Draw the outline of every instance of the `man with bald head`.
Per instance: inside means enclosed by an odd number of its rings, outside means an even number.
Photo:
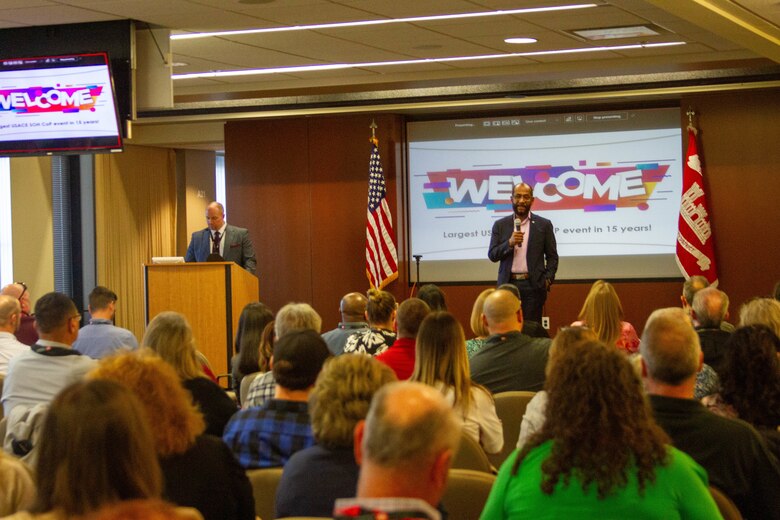
[[[532,338],[522,333],[523,323],[523,314],[519,300],[510,291],[496,290],[485,299],[482,316],[482,320],[490,335],[486,340],[484,346],[470,359],[471,379],[486,387],[493,393],[518,390],[537,391],[542,390],[545,379],[545,371],[551,340],[547,338]]]
[[[27,285],[20,281],[4,286],[0,294],[10,296],[18,300],[21,307],[21,313],[19,326],[15,334],[17,340],[24,344],[29,346],[34,345],[38,338],[38,334],[35,328],[34,322],[34,318],[31,314],[30,295]]]
[[[369,328],[366,318],[367,299],[364,294],[356,292],[352,292],[343,296],[340,303],[340,310],[341,320],[336,328],[322,334],[322,336],[328,346],[329,350],[335,355],[339,355],[343,353],[346,342],[349,336],[356,332],[366,332]]]
[[[533,189],[527,184],[521,182],[513,187],[511,201],[513,214],[497,220],[492,227],[488,256],[492,262],[499,262],[497,286],[508,282],[516,285],[520,292],[523,312],[527,320],[541,323],[543,310],[549,290],[554,280],[558,265],[558,255],[553,226],[549,220],[530,212],[534,201]]]
[[[642,372],[656,421],[670,437],[674,446],[689,455],[708,472],[710,484],[725,492],[736,504],[745,518],[780,519],[780,469],[760,434],[746,422],[721,416],[708,411],[694,396],[696,375],[702,364],[702,354],[698,338],[687,312],[680,308],[667,308],[654,311],[646,323],[640,345]]]
[[[16,355],[29,350],[30,347],[18,341],[14,334],[18,328],[21,318],[21,307],[20,303],[16,298],[6,295],[0,295],[0,374],[5,375],[7,372],[9,360]]]
[[[725,293],[711,286],[697,291],[693,298],[691,310],[692,318],[698,323],[696,327],[704,357],[704,363],[709,364],[719,375],[723,369],[725,361],[726,345],[730,338],[732,333],[722,329],[721,325],[728,316],[729,299]]]
[[[256,267],[256,257],[247,229],[226,224],[224,207],[220,202],[213,201],[207,205],[206,214],[207,228],[193,233],[185,257],[185,262],[204,262],[221,257],[224,261],[233,262],[255,275]]]
[[[397,382],[386,385],[375,394],[366,418],[356,426],[354,436],[354,454],[360,468],[356,499],[341,499],[336,501],[334,518],[345,518],[359,516],[364,512],[379,512],[393,514],[392,518],[439,519],[440,515],[436,509],[445,491],[450,464],[457,449],[461,434],[461,424],[440,392],[429,386],[414,382]]]

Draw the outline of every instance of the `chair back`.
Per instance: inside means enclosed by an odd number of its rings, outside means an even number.
[[[525,391],[509,391],[495,394],[494,396],[496,411],[497,415],[502,422],[504,445],[501,451],[495,454],[488,454],[487,456],[493,466],[499,468],[515,449],[519,434],[523,416],[526,408],[528,404],[535,394],[535,392]]]
[[[465,469],[450,469],[447,486],[442,501],[444,508],[448,513],[448,520],[473,520],[479,518],[496,477],[488,473]]]
[[[240,388],[240,403],[243,408],[248,396],[249,388],[252,382],[257,377],[263,373],[259,372],[255,372],[250,374],[246,375],[241,379]]]
[[[494,473],[495,471],[483,449],[480,444],[464,431],[461,436],[460,445],[458,450],[453,460],[451,467],[459,469],[467,469],[489,473]]]
[[[262,520],[268,520],[276,518],[275,513],[275,499],[276,493],[281,477],[283,468],[269,468],[249,470],[246,473],[252,487],[255,504],[255,509],[256,515]]]
[[[711,494],[724,520],[743,520],[743,517],[733,501],[724,493],[719,489],[710,485],[709,488]]]

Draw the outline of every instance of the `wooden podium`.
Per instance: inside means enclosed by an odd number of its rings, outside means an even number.
[[[259,300],[259,283],[257,278],[233,262],[207,262],[164,265],[156,264],[145,264],[145,316],[146,324],[162,311],[175,311],[184,315],[192,327],[196,348],[209,359],[215,374],[230,373],[229,360],[232,354],[234,338],[241,312],[245,304]]]

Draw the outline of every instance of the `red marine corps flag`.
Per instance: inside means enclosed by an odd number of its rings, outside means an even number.
[[[686,279],[696,275],[703,275],[711,284],[715,285],[718,279],[717,275],[714,250],[714,241],[704,189],[703,175],[700,158],[697,149],[696,131],[692,124],[693,111],[689,109],[688,144],[683,171],[682,193],[678,229],[676,252],[677,262]]]
[[[366,242],[366,273],[371,287],[381,289],[398,277],[397,256],[391,214],[386,199],[386,186],[378,148],[378,141],[374,135],[376,124],[372,122],[371,152],[369,166],[369,183],[367,213]]]

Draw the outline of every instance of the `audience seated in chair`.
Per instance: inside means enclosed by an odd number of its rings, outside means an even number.
[[[265,346],[270,347],[272,358],[274,342],[289,332],[299,330],[312,330],[320,334],[322,320],[318,313],[307,303],[288,303],[279,310],[274,321],[274,334],[273,339],[269,339],[267,328],[264,332]],[[242,403],[243,409],[261,406],[274,397],[276,385],[272,369],[256,378],[250,386],[246,403]]]
[[[275,342],[272,363],[272,369],[276,383],[275,397],[260,407],[252,407],[236,413],[226,427],[223,437],[243,468],[248,469],[283,466],[293,454],[314,444],[307,404],[308,396],[325,361],[331,354],[318,332],[307,329],[288,332]]]
[[[490,391],[471,380],[463,330],[453,315],[444,311],[430,313],[423,321],[418,333],[416,362],[411,380],[429,385],[440,391],[462,422],[464,431],[483,447],[486,453],[495,453],[501,450],[504,442],[501,422],[496,413],[494,401]]]
[[[780,339],[765,325],[752,325],[738,328],[733,334],[727,344],[726,356],[720,384],[720,393],[705,397],[702,401],[710,410],[726,417],[739,418],[753,425],[764,437],[770,449],[780,461],[780,361],[778,353],[780,349]]]
[[[286,465],[276,495],[276,517],[299,516],[314,516],[329,517],[332,513],[335,499],[354,497],[356,491],[359,469],[354,457],[353,434],[357,422],[365,418],[374,393],[385,384],[396,380],[395,374],[386,366],[370,356],[341,356],[327,360],[308,399],[313,434],[317,444],[293,454]]]
[[[265,304],[258,302],[252,302],[245,306],[239,318],[238,327],[234,343],[235,353],[231,360],[232,389],[239,398],[239,406],[241,403],[240,396],[241,382],[244,376],[259,371],[264,372],[268,371],[267,361],[261,353],[263,333],[266,326],[274,321],[274,314]]]
[[[30,347],[18,341],[14,334],[18,329],[21,319],[21,306],[18,300],[10,296],[4,295],[0,295],[0,375],[5,376],[8,370],[8,366],[10,359],[16,355],[30,350]]]
[[[482,319],[491,335],[487,339],[484,346],[470,359],[470,370],[472,380],[484,386],[494,393],[517,390],[538,391],[542,389],[544,382],[544,368],[547,362],[550,340],[543,338],[533,338],[521,333],[523,326],[523,317],[520,301],[510,292],[503,290],[496,290],[486,298],[483,309]]]
[[[101,360],[97,368],[89,374],[88,378],[113,381],[129,389],[139,398],[150,425],[156,451],[164,477],[163,498],[178,505],[197,508],[206,520],[253,520],[254,506],[251,488],[248,479],[231,452],[220,438],[204,434],[205,424],[202,414],[196,409],[172,367],[149,350],[144,349],[138,352],[120,354]]]
[[[391,347],[376,356],[377,360],[389,366],[395,373],[399,380],[408,380],[414,371],[416,351],[415,347],[417,334],[422,321],[431,311],[428,305],[423,301],[417,298],[409,298],[399,305],[396,315],[395,324],[397,331],[397,337]]]
[[[545,389],[536,393],[527,406],[523,415],[516,449],[522,449],[531,436],[541,431],[545,420],[548,395]],[[550,357],[544,371],[548,377],[551,367],[556,359],[564,351],[580,343],[593,342],[598,340],[595,332],[591,328],[574,326],[561,329],[552,341],[550,351]]]
[[[576,518],[674,518],[701,519],[718,518],[718,510],[708,490],[706,472],[687,455],[670,446],[668,437],[654,422],[643,393],[641,381],[626,357],[612,345],[608,346],[598,342],[584,341],[559,349],[551,363],[545,387],[548,397],[544,423],[540,431],[532,436],[521,450],[515,452],[502,466],[481,518],[521,519],[526,518],[566,518],[576,511]]]
[[[340,302],[339,309],[341,320],[336,328],[322,334],[322,336],[331,351],[334,355],[339,355],[343,353],[347,339],[355,332],[365,332],[369,329],[369,325],[366,320],[367,298],[363,294],[356,292],[352,292],[343,296]]]
[[[573,322],[571,326],[587,326],[594,330],[600,341],[610,346],[615,346],[622,351],[630,354],[638,351],[639,339],[633,325],[623,320],[624,316],[621,302],[612,284],[599,279],[592,285],[578,316],[578,321]]]
[[[367,292],[368,301],[366,311],[366,317],[370,327],[368,331],[354,333],[348,337],[344,347],[344,353],[362,353],[375,356],[387,350],[395,341],[396,335],[393,329],[397,305],[395,298],[391,293],[376,289],[372,289]]]
[[[102,286],[97,286],[90,292],[88,309],[91,317],[90,322],[79,331],[79,336],[73,345],[73,349],[94,359],[100,359],[121,350],[130,350],[138,348],[138,342],[132,332],[126,329],[115,326],[113,320],[116,310],[117,294],[107,288]]]
[[[780,519],[780,468],[769,451],[763,439],[754,428],[742,420],[725,418],[710,412],[699,402],[693,399],[696,372],[703,362],[698,336],[691,325],[690,318],[683,309],[669,308],[653,311],[645,326],[640,347],[642,358],[642,371],[656,421],[667,432],[675,446],[689,455],[708,471],[710,484],[719,488],[733,500],[746,518]]]
[[[143,346],[148,347],[174,368],[183,384],[191,395],[194,403],[203,414],[206,424],[206,434],[221,436],[227,422],[237,410],[235,403],[216,383],[205,377],[198,359],[191,327],[184,316],[175,312],[162,312],[153,318],[147,328],[142,342]]]
[[[78,336],[80,316],[74,302],[63,293],[51,292],[42,296],[35,304],[35,319],[40,338],[30,349],[15,356],[10,360],[8,372],[3,385],[2,399],[8,432],[25,433],[25,438],[15,437],[13,451],[7,438],[5,449],[19,456],[28,456],[34,447],[31,442],[36,431],[35,422],[39,420],[40,415],[27,413],[38,405],[46,405],[66,386],[81,379],[96,364],[94,360],[72,349],[72,345]],[[31,420],[27,427],[21,423],[17,429],[17,422]]]
[[[358,516],[364,511],[406,511],[410,518],[439,520],[440,514],[435,508],[440,502],[446,488],[448,472],[453,455],[457,449],[460,432],[458,422],[450,406],[436,390],[424,384],[407,381],[387,384],[375,394],[365,421],[360,421],[355,430],[355,457],[361,468],[357,490],[357,498],[337,500],[334,513],[335,518],[348,518]]]
[[[43,427],[35,475],[37,495],[34,503],[27,512],[20,512],[6,518],[14,520],[64,520],[91,513],[108,504],[134,499],[159,498],[162,487],[162,477],[155,453],[153,440],[143,406],[130,391],[118,384],[108,381],[89,381],[76,383],[66,388],[53,400]]]
[[[486,326],[483,322],[482,317],[483,308],[485,299],[496,289],[484,289],[475,299],[470,317],[469,325],[474,337],[466,341],[466,348],[468,357],[470,358],[483,347],[489,333]]]
[[[694,321],[704,357],[704,363],[709,365],[720,375],[723,368],[726,351],[726,344],[733,332],[722,330],[721,325],[728,315],[729,298],[726,294],[714,287],[707,287],[695,293],[691,309],[691,316]]]
[[[427,304],[431,311],[448,311],[447,307],[445,294],[439,287],[434,284],[425,284],[418,289],[417,298],[423,301]]]

